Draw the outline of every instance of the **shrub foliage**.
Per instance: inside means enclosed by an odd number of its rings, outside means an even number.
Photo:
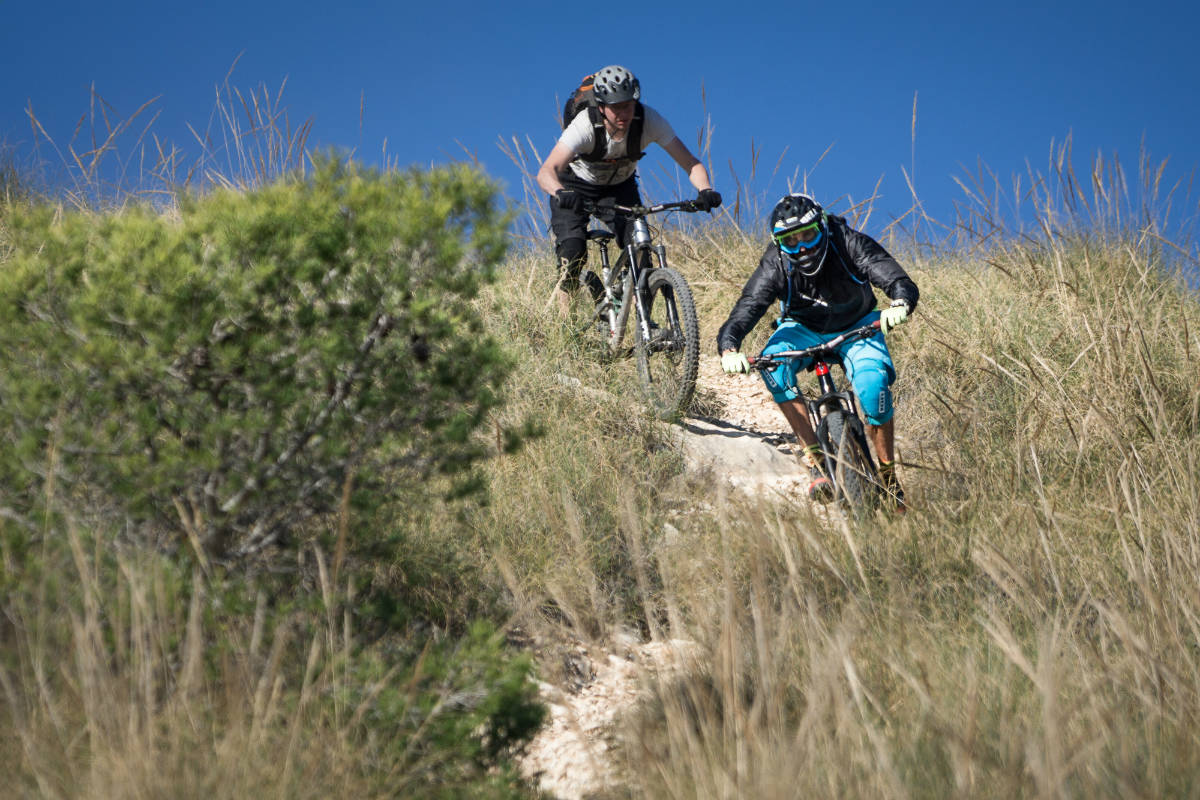
[[[367,513],[435,474],[453,474],[459,488],[470,485],[471,467],[484,452],[472,434],[495,405],[508,365],[497,343],[485,333],[473,300],[504,254],[506,217],[487,178],[465,166],[406,172],[378,172],[328,156],[306,177],[295,176],[251,192],[221,191],[187,202],[176,220],[142,207],[104,216],[57,212],[51,208],[14,209],[9,222],[12,251],[0,279],[0,348],[8,362],[0,374],[0,485],[14,500],[9,516],[32,515],[36,499],[58,493],[122,521],[145,542],[174,546],[186,541],[206,558],[233,562],[281,541],[302,521],[348,506]]]

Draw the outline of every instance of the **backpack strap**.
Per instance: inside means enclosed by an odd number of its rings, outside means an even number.
[[[626,137],[627,145],[627,156],[633,160],[640,160],[645,154],[641,146],[644,123],[644,106],[638,101],[635,107],[635,112]]]
[[[608,142],[608,136],[601,110],[596,105],[589,105],[587,109],[593,129],[594,146],[589,153],[581,153],[576,156],[582,160],[592,162],[604,161]],[[640,160],[645,154],[641,147],[641,143],[644,124],[644,107],[638,102],[626,136],[626,154],[624,158],[634,161]]]
[[[601,110],[595,105],[588,105],[587,110],[593,130],[594,146],[588,154],[579,154],[580,158],[586,161],[596,162],[604,160],[608,142],[607,132]]]

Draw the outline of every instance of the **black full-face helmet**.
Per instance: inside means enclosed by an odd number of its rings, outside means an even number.
[[[780,200],[772,212],[769,225],[770,234],[782,253],[804,275],[813,277],[820,269],[824,262],[829,243],[828,226],[823,208],[810,196],[800,193],[791,193]]]
[[[640,100],[640,85],[638,81],[630,71],[620,65],[612,65],[603,68],[594,75],[593,89],[596,100],[601,104],[610,105],[630,100]]]

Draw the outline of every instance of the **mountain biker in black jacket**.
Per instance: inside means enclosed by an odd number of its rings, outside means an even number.
[[[840,349],[843,364],[861,405],[869,438],[874,446],[884,484],[894,498],[897,511],[904,511],[903,495],[895,475],[894,431],[891,389],[896,374],[883,334],[905,321],[917,306],[919,289],[895,259],[873,238],[850,227],[844,218],[827,214],[808,194],[792,193],[782,198],[773,210],[768,228],[773,237],[716,338],[725,373],[749,372],[748,360],[738,351],[743,340],[773,303],[779,302],[780,321],[763,354],[810,347],[828,341],[842,332],[880,320],[882,332],[870,338],[845,342]],[[803,459],[811,473],[810,497],[826,499],[832,496],[831,485],[819,466],[819,445],[796,386],[796,375],[809,365],[795,361],[762,373],[763,379],[804,448]],[[872,286],[879,288],[891,301],[890,306],[879,313]]]

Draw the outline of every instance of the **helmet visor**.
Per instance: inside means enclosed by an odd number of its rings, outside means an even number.
[[[795,255],[803,249],[810,249],[816,246],[821,240],[823,233],[819,221],[806,226],[777,233],[773,236],[777,243],[784,252],[790,255]]]

